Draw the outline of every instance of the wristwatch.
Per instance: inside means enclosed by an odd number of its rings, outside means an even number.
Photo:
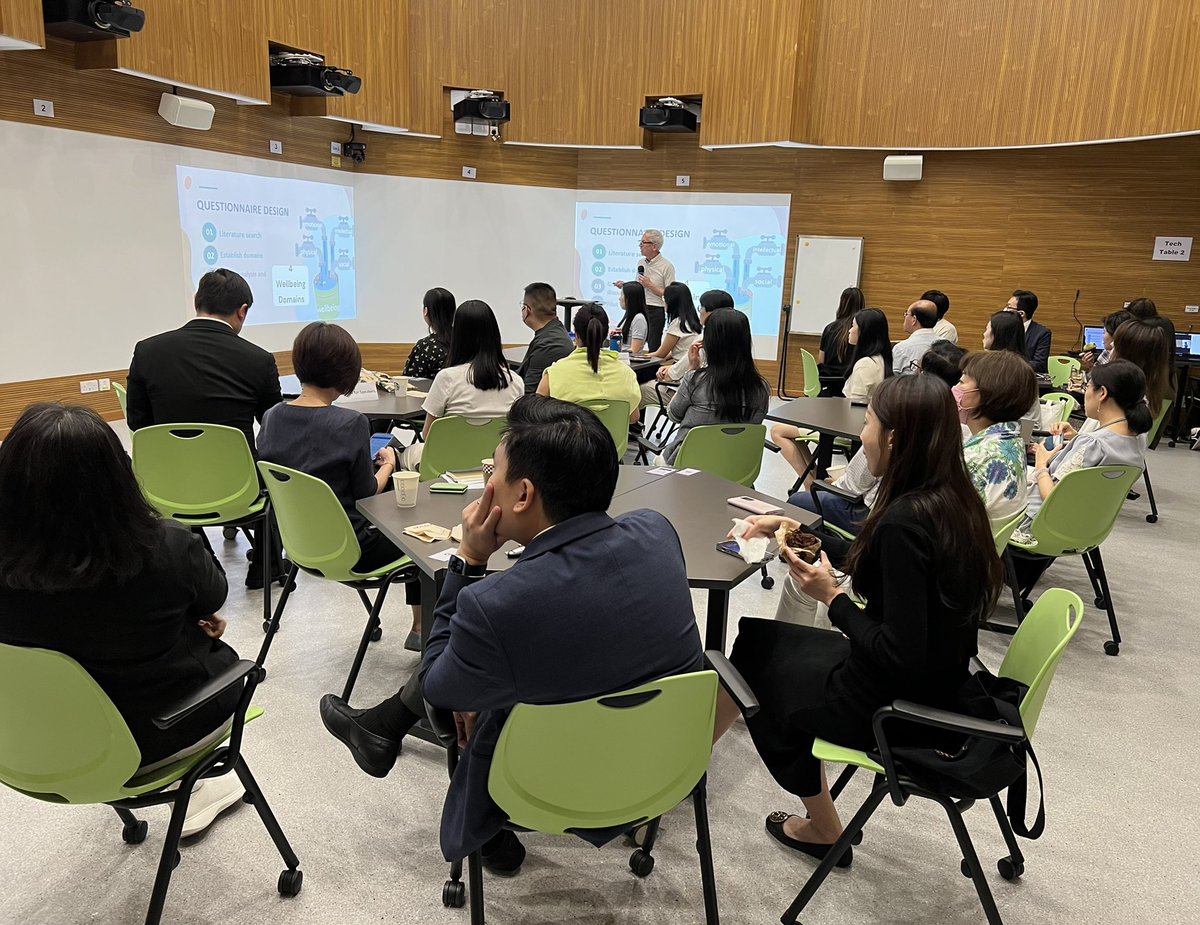
[[[486,577],[487,573],[487,565],[473,565],[468,563],[455,552],[449,557],[448,564],[448,568],[451,573],[474,579]]]

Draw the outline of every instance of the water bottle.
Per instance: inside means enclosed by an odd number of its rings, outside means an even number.
[[[610,349],[615,352],[619,353],[621,349],[621,338],[619,332],[613,332],[610,337]]]

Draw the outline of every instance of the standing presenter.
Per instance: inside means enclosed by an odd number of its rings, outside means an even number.
[[[651,352],[657,350],[661,343],[665,322],[664,289],[676,280],[675,267],[660,251],[664,240],[662,231],[655,229],[646,229],[639,242],[640,256],[636,281],[645,288],[648,331],[645,349]],[[619,289],[624,285],[625,281],[619,280],[613,284]]]

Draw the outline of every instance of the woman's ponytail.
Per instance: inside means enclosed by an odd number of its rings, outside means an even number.
[[[600,354],[608,339],[609,321],[607,314],[597,305],[583,305],[576,311],[573,323],[577,346],[586,346],[588,362],[594,372],[598,373]]]
[[[1146,378],[1141,368],[1129,360],[1117,359],[1109,363],[1094,368],[1091,375],[1092,387],[1106,389],[1110,398],[1125,412],[1127,426],[1137,434],[1146,434],[1152,428],[1155,416],[1146,402]]]

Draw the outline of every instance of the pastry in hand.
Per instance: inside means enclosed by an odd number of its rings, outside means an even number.
[[[819,561],[822,544],[818,537],[805,531],[799,527],[789,530],[785,527],[780,527],[777,536],[780,546],[786,546],[792,549],[800,559],[810,564]]]

